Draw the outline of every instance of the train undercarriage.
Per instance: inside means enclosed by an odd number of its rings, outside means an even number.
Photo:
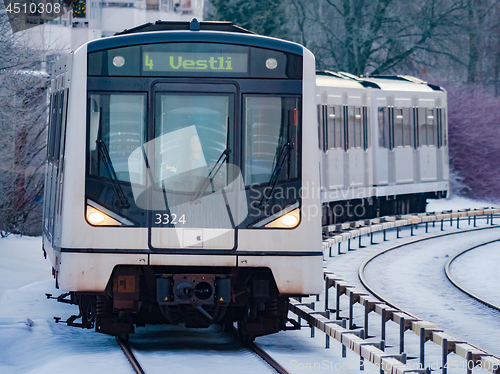
[[[357,220],[368,219],[390,215],[400,215],[426,212],[426,199],[446,198],[447,191],[440,191],[438,192],[433,192],[392,196],[375,197],[332,202],[323,204],[322,221],[323,226]]]
[[[125,337],[135,332],[135,328],[149,324],[183,324],[187,327],[202,328],[217,324],[232,328],[234,322],[238,322],[238,329],[241,336],[248,340],[252,340],[256,337],[273,333],[286,329],[288,302],[288,297],[280,295],[271,272],[268,268],[248,269],[200,267],[128,266],[116,266],[104,293],[90,293],[70,292],[54,298],[61,302],[78,305],[80,314],[71,316],[65,322],[56,317],[56,322],[64,322],[69,326],[93,329],[101,333]]]

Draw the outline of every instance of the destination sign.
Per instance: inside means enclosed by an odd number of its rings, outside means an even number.
[[[235,73],[248,73],[248,53],[239,53],[181,52],[143,52],[143,72],[170,72],[195,73],[218,73],[222,74]]]

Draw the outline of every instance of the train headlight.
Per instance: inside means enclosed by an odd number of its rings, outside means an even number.
[[[248,227],[255,228],[273,228],[292,229],[296,227],[300,224],[301,215],[301,211],[299,207],[299,203],[297,201],[295,204],[288,206],[281,210],[268,217],[260,220]]]
[[[93,226],[134,226],[134,223],[128,219],[117,214],[94,202],[90,200],[87,200],[86,213],[86,218],[88,223]]]
[[[103,223],[105,219],[105,215],[102,213],[97,211],[89,214],[88,217],[89,222],[93,224],[101,224]]]
[[[299,220],[295,215],[287,214],[285,216],[281,217],[281,222],[284,226],[288,227],[292,227],[296,226]]]

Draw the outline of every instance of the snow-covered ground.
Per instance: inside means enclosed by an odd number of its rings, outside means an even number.
[[[0,373],[26,374],[81,373],[132,373],[127,361],[113,338],[96,332],[54,323],[53,316],[65,318],[77,312],[77,307],[46,299],[45,293],[60,294],[62,290],[55,290],[49,261],[43,259],[40,238],[10,236],[0,240],[0,354]],[[137,334],[131,337],[132,346],[139,360],[148,369],[147,373],[164,372],[174,365],[177,372],[208,373],[247,373],[262,372],[267,368],[260,360],[244,349],[230,337],[222,335],[215,327],[205,330],[194,330],[168,326],[151,326],[137,329]],[[300,373],[314,371],[347,371],[360,374],[357,355],[348,350],[346,358],[341,358],[341,345],[332,339],[330,349],[325,349],[325,335],[317,330],[315,338],[310,338],[310,329],[304,328],[299,331],[287,331],[269,336],[257,338],[256,342],[274,357],[292,373]],[[336,274],[352,284],[360,286],[357,274],[360,263],[371,254],[389,246],[409,239],[409,230],[403,229],[402,238],[371,246],[340,256],[325,259],[325,265]],[[438,205],[447,203],[430,201],[429,210],[483,207],[489,204],[469,201],[456,200],[449,206]],[[395,323],[387,322],[387,352],[397,353],[399,329]],[[426,347],[426,363],[436,366],[440,358],[440,348],[430,342]],[[405,338],[408,355],[418,356],[418,336],[408,331]],[[372,313],[370,317],[369,334],[378,336],[369,340],[375,342],[380,340],[380,317]],[[475,327],[477,318],[468,317],[459,312],[447,318],[469,323],[472,319]],[[431,320],[441,327],[446,317],[437,317],[432,313],[418,317]],[[363,325],[362,307],[355,305],[355,324]],[[454,357],[458,370],[449,370],[450,374],[466,372],[462,368],[463,360]],[[341,316],[347,316],[347,303],[343,296]],[[384,264],[375,272],[384,275],[388,274],[388,267]],[[365,373],[378,373],[378,369],[368,363]],[[324,298],[321,294],[321,301],[316,304],[316,310],[324,310]],[[417,237],[426,235],[422,227],[416,231]],[[334,293],[332,291],[329,305],[334,306]],[[374,239],[381,242],[382,234],[377,234]],[[417,293],[410,286],[406,294]],[[388,237],[395,238],[395,232],[388,232]],[[425,314],[425,310],[416,310],[415,314]],[[369,238],[363,237],[363,244],[368,244]],[[33,326],[28,326],[28,319],[33,321]],[[450,333],[461,335],[450,328]],[[405,283],[400,279],[393,283]],[[431,310],[434,305],[427,303]],[[419,360],[409,360],[413,364]],[[347,250],[344,242],[342,249]],[[447,231],[456,229],[447,227]]]
[[[490,244],[478,247],[459,256],[450,264],[450,272],[454,280],[468,291],[485,300],[500,307],[500,242],[497,241]],[[497,238],[500,239],[500,233]]]
[[[423,241],[388,252],[372,260],[367,266],[365,272],[365,278],[374,291],[385,297],[399,307],[425,320],[433,322],[436,326],[496,355],[500,355],[500,337],[492,332],[500,330],[500,313],[489,308],[466,295],[452,285],[447,279],[444,273],[444,266],[451,256],[463,249],[467,248],[485,241],[500,238],[500,228],[483,231],[461,234],[435,239],[431,242]],[[469,258],[469,263],[474,265],[478,270],[486,266],[482,259]],[[495,283],[492,287],[499,285]]]
[[[426,211],[429,212],[448,210],[467,209],[482,208],[487,207],[491,207],[494,205],[490,202],[474,200],[463,197],[458,196],[454,196],[447,199],[428,199]]]
[[[51,266],[49,260],[44,260],[41,248],[41,238],[10,236],[0,240],[0,373],[4,374],[73,373],[77,374],[100,373],[132,373],[130,366],[117,344],[114,338],[86,330],[77,329],[54,323],[54,316],[65,317],[78,312],[76,307],[49,300],[45,297],[45,292],[58,295],[62,292],[54,288],[54,281],[51,275]],[[28,326],[28,318],[33,322],[33,326]]]
[[[46,299],[45,293],[58,295],[64,291],[54,288],[50,262],[43,258],[40,238],[18,237],[13,235],[0,240],[0,346],[0,374],[45,374],[132,373],[132,370],[113,337],[86,330],[54,323],[54,316],[65,318],[77,312],[77,307]],[[137,329],[137,333],[131,337],[131,345],[138,359],[149,373],[172,371],[185,373],[244,373],[267,372],[267,364],[244,348],[234,338],[224,335],[215,327],[208,329],[186,329],[181,326],[149,326]],[[257,343],[269,350],[292,372],[299,373],[306,370],[306,364],[317,365],[321,364],[323,368],[348,367],[355,373],[359,373],[357,356],[350,352],[342,359],[339,343],[332,340],[332,349],[324,350],[325,336],[317,330],[315,339],[309,338],[310,330],[306,328],[299,331],[289,331],[257,339]],[[367,373],[378,373],[375,367],[367,368]],[[28,319],[34,322],[28,327]]]

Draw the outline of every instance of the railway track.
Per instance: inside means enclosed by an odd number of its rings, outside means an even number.
[[[406,356],[386,353],[380,344],[364,340],[365,331],[342,328],[341,323],[324,317],[331,315],[324,312],[317,312],[308,308],[308,304],[302,304],[298,302],[291,302],[290,310],[306,321],[312,329],[319,329],[332,338],[340,341],[343,347],[349,348],[359,354],[362,362],[363,358],[373,361],[379,356],[380,363],[389,364],[383,371],[390,372],[394,368],[406,365]],[[443,229],[443,221],[450,221],[450,226],[454,218],[458,228],[461,217],[473,217],[470,212],[451,212],[447,213],[432,213],[430,217],[425,215],[402,217],[386,217],[367,222],[349,223],[327,228],[327,232],[333,233],[324,243],[324,251],[330,246],[359,237],[365,234],[372,235],[371,242],[373,244],[373,233],[378,231],[383,232],[385,241],[385,230],[397,229],[399,239],[402,226],[409,226],[413,236],[413,228],[420,223],[425,223],[426,233],[429,222],[434,226],[436,222],[441,221],[441,229]],[[492,229],[500,226],[493,225],[492,218],[497,218],[498,210],[485,209],[480,212],[473,212],[478,216],[478,220],[487,219],[488,226],[443,233],[413,240],[390,247],[372,256],[364,262],[359,271],[359,277],[362,284],[379,300],[383,302],[388,306],[378,311],[374,309],[377,313],[382,313],[383,325],[387,321],[392,320],[396,322],[396,316],[400,316],[400,323],[406,326],[410,322],[410,329],[419,335],[419,329],[424,329],[423,337],[431,332],[431,340],[437,341],[435,336],[439,333],[432,328],[422,327],[427,323],[398,307],[374,291],[364,278],[363,270],[370,261],[386,252],[415,243],[461,233]],[[345,284],[341,279],[336,279],[332,273],[325,273],[327,288],[333,284],[338,294],[337,301],[342,294],[350,297],[350,310],[353,303],[362,301],[351,286]],[[254,343],[243,343],[246,348],[259,356],[274,371],[280,373],[289,373],[286,369],[275,360],[264,350]],[[471,362],[477,362],[478,357],[485,357],[495,364],[498,358],[475,346],[461,341],[465,347],[466,356],[461,355]],[[135,373],[145,373],[127,342],[121,339],[117,339]],[[443,339],[439,343],[449,349],[448,340],[451,344],[460,341],[449,334],[442,332]],[[367,347],[370,347],[370,356],[364,356]],[[403,373],[416,370],[401,369]],[[369,298],[364,299],[374,304]]]
[[[237,337],[237,333],[236,330],[231,334],[235,337],[249,350],[256,354],[258,356],[275,372],[282,374],[289,374],[289,372],[277,361],[263,349],[253,342],[244,342]],[[116,338],[117,342],[125,355],[133,370],[137,374],[146,374],[146,370],[142,367],[139,361],[136,357],[127,340],[117,337]]]
[[[128,341],[119,337],[115,337],[121,349],[125,355],[132,368],[136,374],[145,374],[145,373],[129,346]]]
[[[403,243],[392,246],[374,254],[366,259],[361,265],[358,272],[359,278],[362,284],[371,294],[391,307],[403,310],[395,305],[373,289],[368,282],[365,276],[365,270],[368,264],[378,257],[391,251],[407,246],[415,244],[420,242],[427,241],[443,237],[461,234],[469,232],[481,231],[498,228],[500,227],[500,225],[492,225],[494,226],[483,227],[479,227],[438,234],[416,239]],[[467,251],[478,247],[482,245],[488,244],[491,242],[487,242],[470,248],[459,253],[460,254],[467,252]],[[451,260],[447,264],[447,268],[451,262]],[[410,315],[412,313],[404,312]],[[452,259],[459,257],[457,256]]]
[[[500,239],[494,239],[496,240],[487,241],[483,243],[479,244],[463,250],[459,252],[449,259],[445,266],[445,274],[448,279],[454,286],[467,295],[472,298],[491,308],[495,310],[500,311],[500,306],[492,303],[477,295],[471,291],[465,288],[465,287],[455,280],[451,273],[450,268],[450,264],[458,258],[464,254],[477,248],[485,246],[493,243],[500,242]]]
[[[361,284],[374,296],[379,300],[390,307],[415,319],[420,320],[417,316],[406,310],[392,300],[376,291],[374,287],[367,279],[365,272],[367,265],[377,258],[391,251],[407,246],[412,245],[431,240],[461,234],[493,229],[498,229],[500,226],[494,225],[495,226],[473,228],[469,229],[458,230],[453,232],[443,233],[412,240],[407,242],[392,246],[376,253],[365,259],[359,268],[358,275]],[[463,254],[476,248],[500,241],[500,238],[483,242],[470,247],[454,255],[447,263],[445,267],[445,271],[446,275],[453,285],[469,296],[498,311],[500,308],[481,298],[462,287],[452,277],[449,269],[451,262]],[[479,355],[484,357],[489,356],[496,360],[500,360],[499,356],[491,353],[469,342],[465,343],[465,340],[456,337],[450,334],[446,333],[458,342],[463,342],[469,347],[470,352],[474,351]],[[432,330],[441,331],[434,325],[428,322],[424,323],[429,323],[429,327],[431,338],[435,343],[443,344],[442,339],[438,337],[434,340]],[[499,369],[490,370],[489,371],[495,372]],[[419,333],[418,329],[413,332]],[[473,357],[472,352],[469,357]],[[472,359],[466,358],[470,361]],[[468,356],[462,356],[465,358]]]

